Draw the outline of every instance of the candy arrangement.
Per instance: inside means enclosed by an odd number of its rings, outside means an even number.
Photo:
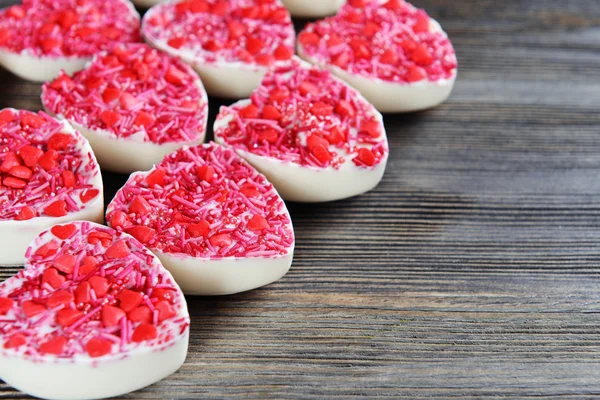
[[[0,284],[0,379],[27,393],[47,399],[84,399],[112,397],[145,387],[176,371],[186,359],[190,323],[184,295],[219,295],[237,293],[266,285],[284,276],[291,266],[295,244],[292,220],[284,201],[321,202],[350,198],[375,188],[383,177],[390,149],[381,112],[413,111],[435,106],[448,98],[458,71],[453,46],[437,22],[404,0],[361,0],[310,2],[291,0],[177,0],[154,5],[145,15],[140,29],[138,12],[125,0],[28,0],[0,11],[0,65],[29,80],[43,80],[41,100],[47,113],[10,109],[0,110],[0,233],[4,238],[0,264],[26,264],[22,272]],[[107,227],[94,223],[103,221],[103,192],[100,169],[133,174],[108,205],[105,217]],[[204,144],[209,104],[207,93],[239,100],[220,110],[213,127],[215,142]],[[294,54],[296,38],[289,12],[296,16],[333,16],[307,25],[298,36],[298,58]],[[48,68],[32,68],[33,62],[42,63]],[[137,43],[143,35],[148,44]]]

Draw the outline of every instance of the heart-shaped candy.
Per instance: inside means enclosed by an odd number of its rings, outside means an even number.
[[[117,45],[111,52],[98,56],[83,70],[70,77],[63,73],[55,80],[44,85],[42,91],[42,101],[47,111],[67,120],[90,141],[102,168],[124,173],[149,169],[166,155],[185,145],[199,144],[204,140],[208,110],[208,102],[202,83],[197,75],[188,65],[176,58],[143,44]]]
[[[190,321],[184,296],[170,274],[153,254],[131,236],[94,223],[78,221],[61,226],[57,225],[39,235],[27,250],[25,268],[13,277],[0,284],[0,378],[16,388],[34,396],[50,399],[96,399],[120,395],[149,385],[176,371],[184,361],[187,351]]]
[[[321,0],[317,1],[297,0],[281,0],[290,13],[293,17],[310,18],[317,18],[335,14],[345,2],[345,0]]]
[[[350,0],[336,16],[307,25],[298,37],[298,54],[311,63],[325,67],[357,89],[381,112],[402,112],[419,110],[432,107],[444,101],[452,90],[457,73],[457,60],[452,44],[437,22],[430,18],[425,11],[416,8],[403,0]]]
[[[270,71],[250,99],[240,101],[229,107],[222,107],[214,125],[215,141],[231,146],[272,182],[284,199],[305,202],[319,202],[335,200],[353,196],[368,191],[377,185],[383,176],[388,156],[388,145],[381,114],[354,89],[325,71],[294,58],[294,61]]]
[[[291,219],[284,203],[270,183],[232,150],[212,143],[190,148],[183,148],[167,157],[151,171],[133,174],[108,206],[106,220],[110,226],[129,233],[142,242],[160,258],[164,266],[169,269],[185,293],[207,295],[229,294],[252,289],[272,282],[285,275],[291,264],[294,246],[294,235]]]
[[[162,3],[153,7],[145,14],[142,25],[142,34],[151,45],[177,56],[191,64],[200,75],[208,93],[212,95],[235,98],[246,97],[257,87],[262,77],[269,67],[291,58],[294,52],[295,34],[289,14],[278,0],[186,0]]]
[[[140,40],[140,17],[128,0],[24,0],[22,4],[11,6],[0,11],[0,64],[15,74],[25,79],[41,82],[55,78],[62,69],[70,74],[80,69],[99,51],[108,49],[118,42],[136,42]]]
[[[78,219],[82,220],[103,221],[103,187],[100,171],[89,143],[65,122],[60,122],[41,112],[37,114],[27,111],[7,108],[0,111],[0,265],[23,264],[25,250],[33,238],[52,225]]]

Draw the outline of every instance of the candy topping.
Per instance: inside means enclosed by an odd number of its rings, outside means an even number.
[[[169,47],[179,54],[190,54],[201,62],[210,63],[222,61],[229,62],[241,62],[269,66],[277,61],[288,60],[293,56],[295,35],[289,14],[285,8],[276,0],[237,0],[233,1],[211,0],[186,0],[157,5],[145,16],[142,30],[145,37],[152,42],[159,43],[161,47]]]
[[[383,160],[388,150],[379,114],[353,89],[331,76],[329,72],[296,61],[287,65],[277,67],[268,73],[249,101],[237,103],[230,107],[222,107],[217,119],[215,137],[238,149],[258,155],[317,168],[340,168],[351,160],[357,167],[371,167]],[[360,154],[372,154],[367,163]]]
[[[100,174],[92,154],[83,154],[84,139],[77,133],[65,133],[65,126],[42,112],[38,114],[22,110],[5,109],[1,111],[0,136],[0,219],[24,221],[38,216],[59,217],[84,209],[86,203],[99,197],[100,191],[92,188],[92,179]],[[89,193],[87,201],[82,201],[79,197],[85,193]]]
[[[108,49],[114,45],[116,40],[120,42],[136,42],[140,40],[139,28],[140,22],[137,14],[125,0],[24,0],[22,4],[8,7],[0,12],[0,47],[16,53],[26,50],[31,54],[37,56],[68,56],[90,57],[99,51]]]
[[[184,298],[179,289],[154,256],[134,239],[108,228],[86,222],[76,222],[44,233],[40,237],[38,251],[27,251],[32,255],[28,260],[25,270],[0,285],[0,342],[5,349],[13,349],[31,357],[51,355],[67,358],[76,355],[86,355],[93,358],[134,349],[141,341],[156,346],[167,345],[186,330],[189,324]],[[57,252],[39,254],[39,249],[52,243]],[[91,238],[104,237],[106,244]],[[65,231],[75,229],[65,240]],[[119,257],[109,253],[115,248]]]
[[[426,79],[433,81],[451,78],[456,73],[457,61],[453,47],[446,35],[434,28],[430,19],[425,11],[416,8],[404,0],[389,0],[381,6],[382,1],[378,0],[349,1],[336,16],[324,19],[307,25],[298,38],[304,54],[320,63],[333,65],[354,74],[377,78],[387,81],[409,83]]]
[[[151,249],[167,253],[181,253],[196,257],[219,259],[225,257],[267,257],[287,254],[293,244],[293,233],[290,219],[283,202],[269,182],[232,150],[213,144],[189,148],[184,148],[168,156],[151,173],[134,175],[117,194],[109,206],[106,219],[111,226],[142,237],[145,244]],[[133,312],[139,303],[126,294],[128,307],[127,312]],[[151,184],[159,173],[162,177],[161,185]],[[171,309],[164,305],[161,313],[169,314]],[[170,294],[164,293],[164,299],[171,299]],[[147,212],[146,205],[153,211]]]
[[[91,129],[106,131],[117,137],[151,142],[159,144],[171,142],[191,143],[201,141],[204,136],[207,114],[207,101],[205,92],[198,77],[189,66],[175,58],[142,44],[118,45],[109,53],[96,57],[88,67],[70,77],[63,73],[55,80],[44,85],[42,99],[44,106],[54,114],[61,114],[68,119]]]

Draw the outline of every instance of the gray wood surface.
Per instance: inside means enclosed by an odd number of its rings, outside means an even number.
[[[449,102],[431,111],[407,115],[385,116],[392,154],[384,180],[375,191],[353,199],[321,205],[289,204],[297,235],[297,248],[291,272],[277,283],[248,293],[220,298],[188,297],[192,321],[190,353],[182,370],[161,382],[126,397],[133,399],[372,397],[448,398],[495,397],[540,397],[585,398],[600,396],[600,48],[600,2],[596,0],[415,0],[446,28],[455,45],[460,63],[459,80]],[[0,71],[0,105],[39,110],[39,85],[27,83]],[[126,178],[106,173],[107,201]],[[0,399],[18,399],[23,395],[0,383]],[[211,117],[223,102],[211,98]],[[9,277],[16,269],[2,269],[0,278]]]

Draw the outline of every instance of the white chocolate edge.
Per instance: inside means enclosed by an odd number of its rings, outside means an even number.
[[[81,400],[106,398],[128,393],[150,385],[176,372],[184,362],[187,354],[189,338],[189,325],[185,331],[170,342],[151,347],[142,344],[127,353],[115,353],[94,359],[86,355],[78,355],[68,359],[45,355],[41,361],[0,347],[0,378],[10,385],[23,392],[40,398],[62,400]],[[176,318],[190,318],[185,297],[180,294],[181,308]],[[37,248],[39,235],[28,244],[33,248]],[[163,273],[177,285],[172,275],[166,269]],[[150,264],[160,266],[160,260],[155,259]],[[96,227],[106,228],[103,224]],[[126,237],[132,237],[124,232]]]
[[[0,351],[0,377],[8,384],[25,393],[45,399],[72,400],[101,399],[125,394],[148,386],[170,375],[178,370],[186,359],[189,337],[189,328],[185,333],[167,347],[145,351],[140,351],[107,359],[101,358],[94,359],[88,358],[77,361],[67,360],[63,362],[38,362],[17,356],[9,356]]]
[[[293,17],[310,18],[316,18],[328,16],[337,13],[342,6],[347,1],[343,0],[281,0],[290,13]]]

